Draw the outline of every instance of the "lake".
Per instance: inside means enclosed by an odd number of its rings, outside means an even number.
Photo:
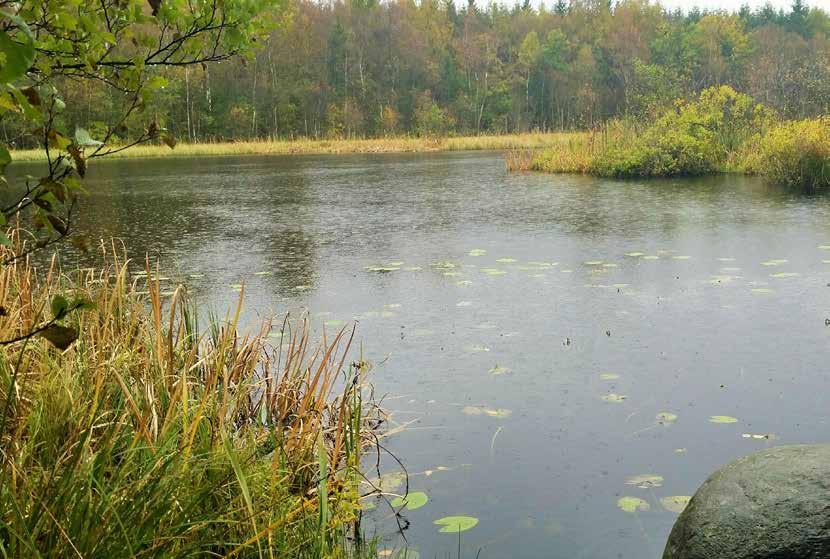
[[[95,237],[120,237],[133,257],[158,256],[166,276],[188,284],[202,307],[225,311],[237,300],[237,284],[246,284],[246,319],[308,311],[317,330],[333,331],[355,320],[364,357],[375,364],[371,378],[395,425],[407,426],[383,444],[407,466],[410,490],[428,494],[427,505],[406,513],[406,541],[424,557],[457,557],[459,536],[440,533],[432,521],[452,514],[476,517],[479,525],[459,535],[463,558],[658,558],[676,515],[673,497],[691,495],[711,471],[735,457],[775,444],[828,442],[828,348],[830,298],[830,199],[789,193],[743,177],[624,182],[575,176],[507,174],[500,153],[472,153],[305,157],[265,157],[107,161],[94,163],[78,229]],[[403,545],[387,506],[380,502],[364,524],[368,534],[384,536],[383,549]],[[384,472],[401,470],[393,459],[383,456]]]

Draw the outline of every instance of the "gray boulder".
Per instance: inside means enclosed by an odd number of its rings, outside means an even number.
[[[719,469],[700,487],[674,525],[663,554],[663,559],[807,559],[830,558],[830,445],[794,445],[772,448],[743,457]]]

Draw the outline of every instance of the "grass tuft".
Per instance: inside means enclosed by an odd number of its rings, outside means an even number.
[[[0,340],[11,339],[46,321],[53,295],[61,293],[90,300],[95,307],[69,316],[65,324],[81,333],[76,342],[62,352],[40,337],[0,347],[0,538],[3,557],[317,557],[322,545],[330,557],[373,553],[347,541],[345,534],[360,518],[358,486],[361,453],[374,443],[372,431],[381,423],[380,412],[364,400],[367,365],[349,360],[353,331],[345,329],[314,343],[306,320],[278,325],[286,331],[278,348],[269,344],[270,321],[245,335],[238,326],[243,297],[234,311],[202,332],[191,300],[182,286],[170,297],[162,296],[156,272],[146,265],[146,274],[131,274],[128,260],[108,250],[104,270],[63,275],[54,263],[41,275],[25,260],[0,268]]]

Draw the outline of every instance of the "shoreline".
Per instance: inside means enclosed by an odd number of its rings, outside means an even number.
[[[546,149],[565,145],[587,136],[588,132],[554,132],[550,133],[535,133],[435,138],[404,137],[369,139],[302,140],[259,140],[235,142],[180,144],[172,149],[163,144],[149,144],[137,146],[105,157],[109,159],[140,158],[228,156],[239,155],[312,155],[421,153],[459,151],[512,150]],[[33,162],[46,160],[42,149],[12,150],[12,160],[19,162]]]

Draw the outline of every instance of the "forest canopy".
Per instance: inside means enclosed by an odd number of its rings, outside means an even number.
[[[164,81],[143,109],[180,141],[204,141],[257,138],[325,138],[496,133],[589,128],[614,117],[654,117],[682,97],[690,97],[711,86],[728,85],[771,108],[784,118],[797,119],[826,114],[830,103],[830,15],[796,0],[788,10],[742,8],[738,13],[667,10],[645,0],[558,0],[554,4],[480,5],[473,0],[459,6],[452,0],[355,0],[324,2],[293,0],[288,7],[280,6],[279,18],[266,40],[259,42],[254,58],[235,58],[208,65],[160,67],[157,73]],[[102,81],[88,81],[64,84],[67,109],[61,116],[67,128],[87,129],[94,139],[105,134],[123,108],[123,95]],[[7,140],[22,148],[35,142],[22,122],[6,119],[3,131]],[[123,126],[118,132],[124,142],[143,133]]]

